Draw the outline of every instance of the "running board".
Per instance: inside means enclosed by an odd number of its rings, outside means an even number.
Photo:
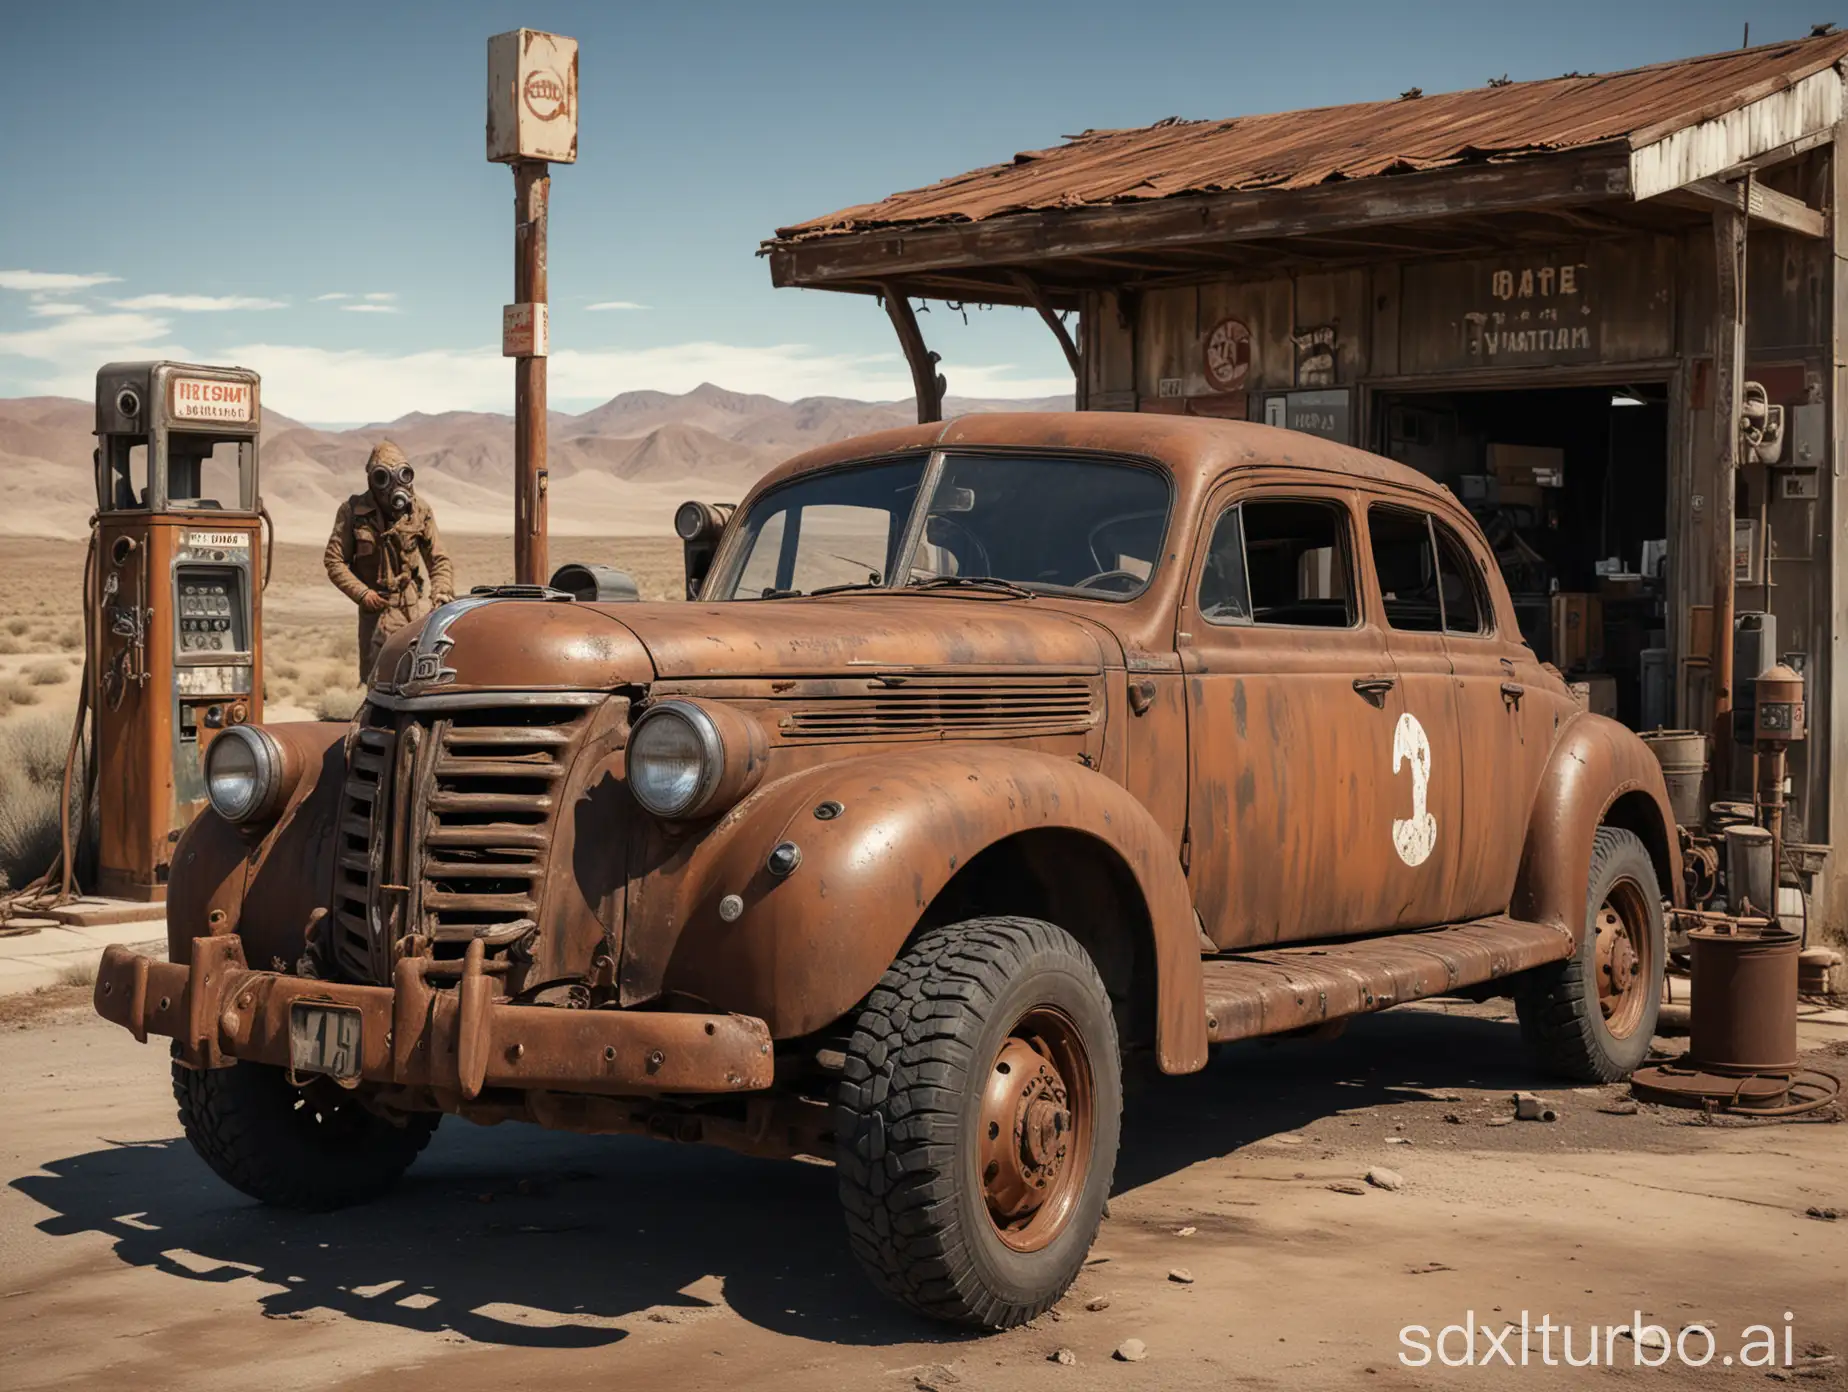
[[[1576,944],[1569,933],[1553,926],[1498,916],[1453,926],[1423,929],[1340,943],[1249,951],[1202,961],[1208,1041],[1216,1043],[1287,1032],[1477,985],[1571,956]]]

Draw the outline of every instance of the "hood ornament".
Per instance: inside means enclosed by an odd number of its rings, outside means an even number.
[[[440,606],[429,615],[415,641],[399,658],[394,677],[400,695],[415,696],[432,687],[444,685],[454,681],[457,672],[444,661],[457,640],[448,633],[451,626],[466,612],[497,600],[495,595],[471,595],[450,601]]]

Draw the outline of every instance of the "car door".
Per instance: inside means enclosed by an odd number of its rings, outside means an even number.
[[[1553,745],[1554,724],[1537,658],[1521,639],[1511,612],[1497,613],[1489,550],[1472,528],[1461,528],[1436,515],[1433,525],[1444,615],[1445,641],[1455,679],[1463,768],[1461,843],[1464,855],[1459,895],[1467,917],[1504,912],[1510,903],[1537,787]]]
[[[1469,862],[1457,688],[1446,641],[1441,590],[1431,515],[1424,509],[1393,497],[1371,496],[1366,501],[1366,530],[1375,594],[1399,685],[1402,708],[1395,724],[1391,764],[1398,796],[1393,821],[1393,852],[1410,872],[1394,926],[1414,927],[1458,921],[1472,916],[1464,883],[1474,877]]]
[[[1208,936],[1221,948],[1365,933],[1393,925],[1411,873],[1392,853],[1390,828],[1397,791],[1390,772],[1395,724],[1402,707],[1384,633],[1360,601],[1361,555],[1351,490],[1317,486],[1246,487],[1216,493],[1189,576],[1177,632],[1189,718],[1188,870],[1194,901]]]

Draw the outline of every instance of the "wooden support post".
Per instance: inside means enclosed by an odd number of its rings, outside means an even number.
[[[1063,322],[1047,301],[1039,285],[1026,272],[1012,271],[1009,276],[1028,298],[1029,302],[1058,340],[1076,380],[1082,377],[1081,359],[1079,349]]]
[[[886,309],[897,334],[912,375],[919,423],[940,422],[946,386],[945,378],[937,371],[938,354],[928,350],[907,296],[895,286],[886,283],[882,288]]]
[[[1712,723],[1714,786],[1715,796],[1724,794],[1723,780],[1730,776],[1735,580],[1734,549],[1736,482],[1740,445],[1739,427],[1745,350],[1746,215],[1743,207],[1716,209],[1713,214],[1716,285],[1713,426],[1715,433],[1715,477],[1713,489],[1713,606],[1710,675],[1713,697]]]
[[[548,578],[547,357],[538,351],[516,358],[515,407],[515,508],[514,541],[515,581],[521,584],[544,584]],[[549,165],[542,161],[521,160],[513,163],[516,199],[514,303],[534,305],[536,338],[548,298],[547,271],[547,225],[549,202]]]

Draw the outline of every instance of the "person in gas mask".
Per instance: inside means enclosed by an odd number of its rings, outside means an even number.
[[[340,506],[324,555],[325,570],[336,587],[358,606],[359,677],[362,684],[370,680],[378,653],[389,635],[454,597],[453,566],[442,545],[431,506],[414,492],[414,471],[402,449],[388,440],[374,446],[367,463],[367,490],[352,496]]]

